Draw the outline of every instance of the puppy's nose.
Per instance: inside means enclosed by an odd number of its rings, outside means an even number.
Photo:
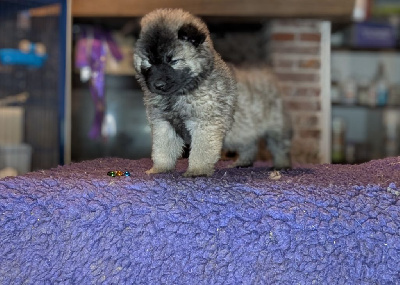
[[[166,83],[166,82],[162,80],[158,80],[154,82],[154,86],[157,90],[161,90],[165,87]]]

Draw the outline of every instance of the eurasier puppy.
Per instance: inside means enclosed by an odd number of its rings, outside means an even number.
[[[138,80],[144,92],[144,99],[152,132],[152,153],[153,167],[147,171],[148,174],[166,172],[173,170],[185,144],[190,144],[189,166],[184,176],[209,176],[213,174],[215,163],[219,160],[222,149],[238,152],[238,158],[232,166],[241,167],[252,165],[256,155],[259,138],[264,138],[272,155],[275,169],[291,167],[290,153],[291,139],[291,129],[289,120],[283,109],[281,93],[272,74],[266,69],[239,69],[228,66],[214,49],[207,26],[202,20],[180,9],[158,9],[144,16],[141,22],[141,32],[135,48],[134,62]]]

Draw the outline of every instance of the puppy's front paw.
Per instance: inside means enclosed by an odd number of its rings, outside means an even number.
[[[145,173],[148,175],[160,173],[163,173],[171,171],[172,170],[167,169],[169,170],[165,169],[160,169],[153,167],[152,168],[146,171]]]
[[[214,169],[190,169],[192,170],[188,170],[182,175],[185,177],[195,177],[206,176],[210,176],[214,173]]]
[[[150,169],[144,172],[148,175],[158,173],[154,171],[156,170],[153,168]]]

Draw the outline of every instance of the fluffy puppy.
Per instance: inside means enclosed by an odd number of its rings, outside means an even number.
[[[219,160],[222,147],[239,153],[239,157],[233,166],[251,166],[257,153],[257,143],[260,138],[265,138],[273,157],[274,167],[279,168],[290,167],[290,153],[291,131],[289,121],[284,113],[280,91],[271,73],[266,70],[243,70],[229,67],[215,50],[207,27],[203,21],[189,13],[179,9],[158,9],[142,17],[140,35],[135,47],[134,62],[138,80],[144,92],[144,100],[153,138],[152,149],[153,167],[147,171],[148,174],[166,172],[173,170],[185,144],[190,144],[189,166],[184,176],[209,176],[213,174],[215,163]]]

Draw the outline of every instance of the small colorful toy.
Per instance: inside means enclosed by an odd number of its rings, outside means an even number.
[[[123,172],[118,170],[119,171],[111,171],[107,172],[107,175],[112,177],[119,176],[130,176],[130,172],[128,171]]]
[[[117,176],[116,175],[115,171],[110,171],[106,173],[108,174],[106,175],[113,177]]]

